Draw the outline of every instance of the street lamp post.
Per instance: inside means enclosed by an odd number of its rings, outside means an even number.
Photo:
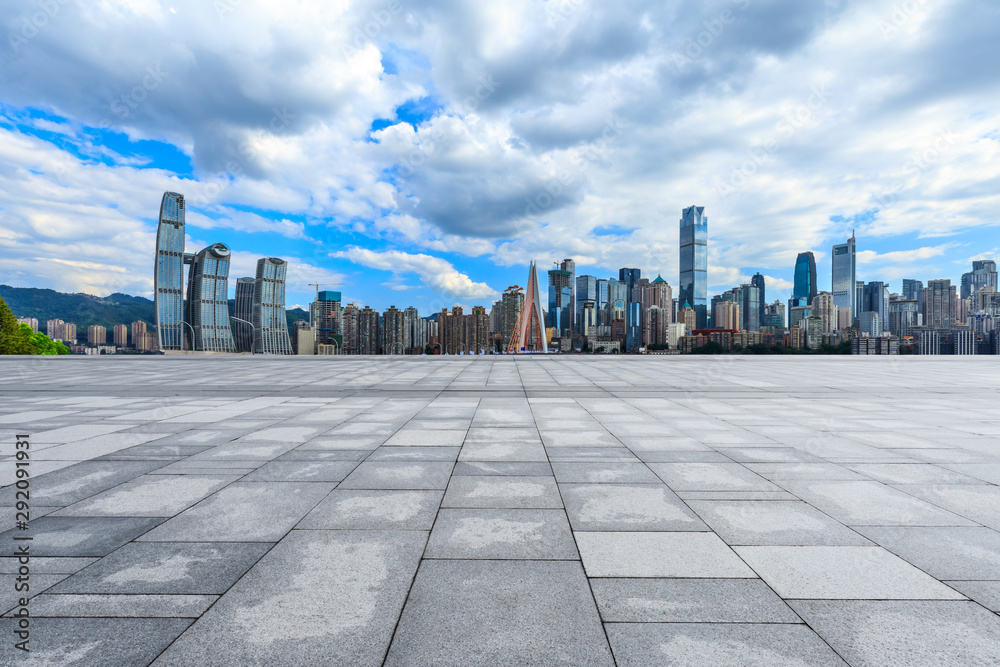
[[[251,355],[253,356],[254,352],[255,334],[255,328],[252,323],[242,319],[230,315],[230,319],[246,324],[251,326],[252,332],[252,336],[250,348]]]

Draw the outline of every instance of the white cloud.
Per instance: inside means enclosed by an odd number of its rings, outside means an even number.
[[[400,274],[413,273],[420,277],[424,285],[435,290],[444,297],[458,300],[467,299],[480,301],[494,299],[498,296],[498,292],[485,283],[474,282],[466,275],[460,272],[444,259],[424,254],[412,254],[399,251],[378,252],[357,247],[342,251],[334,252],[330,256],[344,259],[371,268]]]

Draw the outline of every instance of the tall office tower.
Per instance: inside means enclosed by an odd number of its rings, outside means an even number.
[[[354,304],[349,304],[343,308],[342,319],[342,323],[344,335],[343,353],[353,355],[360,354],[359,327],[359,308]]]
[[[407,353],[414,353],[419,354],[423,352],[427,344],[427,331],[426,320],[420,317],[416,307],[410,306],[403,311],[404,317],[404,348]]]
[[[854,327],[854,322],[851,313],[850,307],[836,307],[837,315],[837,330],[842,331]]]
[[[503,327],[503,304],[502,299],[495,302],[489,312],[489,326],[491,338],[498,336],[502,341]]]
[[[641,277],[641,270],[637,268],[620,268],[618,281],[623,284],[627,301],[631,301],[634,287],[639,281]]]
[[[154,312],[160,350],[181,350],[184,346],[185,331],[183,282],[185,215],[185,201],[183,195],[167,191],[162,197],[156,240],[156,260],[154,266]]]
[[[131,326],[131,332],[132,346],[138,350],[144,351],[144,334],[147,333],[147,324],[143,321],[140,320],[132,322]]]
[[[874,311],[862,311],[860,315],[860,328],[862,333],[872,337],[878,337],[882,335],[884,326],[884,322],[878,313]]]
[[[741,299],[742,330],[749,332],[757,332],[760,328],[760,323],[762,299],[762,295],[759,286],[752,284],[744,284],[739,287]]]
[[[587,300],[582,302],[582,308],[580,320],[580,326],[579,330],[582,335],[589,338],[596,337],[597,332],[598,312],[594,301]]]
[[[642,296],[644,292],[650,285],[650,281],[646,278],[641,278],[635,282],[630,292],[629,299],[630,302],[635,302],[642,303]]]
[[[17,321],[20,324],[27,324],[31,328],[33,332],[38,332],[39,323],[37,318],[18,318]]]
[[[988,314],[992,317],[1000,319],[1000,292],[997,288],[989,286],[980,290],[971,297],[970,309],[974,312],[982,311]]]
[[[529,268],[529,277],[521,311],[518,317],[517,325],[506,348],[507,353],[516,353],[530,351],[548,352],[547,341],[544,329],[545,320],[542,311],[542,305],[538,280],[536,263],[532,261]]]
[[[99,325],[90,325],[88,328],[88,343],[91,345],[106,345],[106,327]]]
[[[589,301],[596,304],[598,300],[597,287],[597,277],[589,275],[576,276],[575,285],[576,289],[575,294],[575,317],[577,324],[577,333],[582,333],[582,321],[581,316],[583,309],[583,303]]]
[[[834,299],[832,293],[823,291],[816,294],[813,300],[812,307],[812,315],[822,318],[821,330],[822,334],[828,334],[837,329],[838,325],[837,308],[834,304]]]
[[[406,350],[405,319],[403,311],[398,310],[395,306],[392,306],[384,312],[382,319],[382,345],[383,353],[389,355],[404,355]]]
[[[548,271],[549,284],[548,289],[548,327],[555,329],[555,335],[559,337],[572,336],[572,295],[571,286],[574,282],[572,274],[568,271],[563,269],[554,269]]]
[[[697,315],[698,328],[705,328],[707,321],[708,291],[707,281],[708,261],[708,220],[704,213],[704,207],[693,206],[683,209],[680,223],[680,266],[679,299],[682,303],[688,303]]]
[[[358,312],[358,349],[357,354],[366,355],[376,355],[380,353],[379,342],[380,338],[379,331],[379,313],[368,306],[366,306]]]
[[[200,351],[221,352],[235,352],[236,348],[231,329],[228,307],[228,276],[231,254],[229,248],[223,244],[217,243],[202,250],[196,254],[190,266],[186,307],[186,320],[191,325],[195,339],[192,344],[192,349]]]
[[[888,321],[889,291],[887,285],[879,281],[872,281],[862,287],[862,296],[859,308],[861,312],[874,312],[878,314],[880,319],[884,323]]]
[[[966,299],[976,292],[984,287],[990,286],[996,288],[998,287],[998,275],[996,262],[991,260],[975,260],[973,263],[973,268],[972,272],[963,274],[961,284],[961,298]]]
[[[919,280],[909,279],[903,279],[903,286],[902,295],[905,300],[913,300],[918,302],[918,304],[922,302],[923,282]]]
[[[53,340],[66,340],[66,323],[61,319],[54,319],[46,321],[46,335]]]
[[[254,337],[254,348],[257,353],[268,354],[292,354],[291,345],[287,325],[287,317],[285,305],[285,282],[287,271],[287,262],[279,258],[270,257],[258,259],[254,289],[253,313]]]
[[[638,349],[643,346],[644,342],[642,337],[643,327],[643,309],[641,303],[635,302],[631,302],[626,305],[625,310],[625,349],[630,352]]]
[[[655,345],[660,346],[666,345],[668,341],[668,334],[671,314],[669,308],[665,308],[657,305],[653,305],[644,308],[643,323],[643,339],[647,346]]]
[[[232,321],[235,347],[238,352],[247,352],[251,351],[254,339],[253,326],[253,311],[255,280],[251,277],[242,277],[237,279],[234,300],[234,318],[239,318]]]
[[[71,342],[75,343],[77,339],[77,329],[76,324],[72,323],[65,323],[63,328],[63,332],[64,336],[63,340],[67,342]]]
[[[784,331],[785,327],[785,320],[786,312],[785,305],[780,302],[780,300],[777,300],[773,303],[765,306],[765,314],[764,319],[761,324],[762,329],[771,329],[773,333],[780,333]]]
[[[957,313],[957,291],[949,279],[930,280],[923,291],[924,303],[924,325],[931,327],[949,327],[955,324]]]
[[[465,327],[467,351],[471,354],[485,354],[489,349],[489,333],[488,316],[483,306],[474,306],[470,314],[466,318]]]
[[[128,347],[128,326],[124,324],[116,324],[113,329],[113,338],[115,346],[123,348]]]
[[[759,288],[759,299],[758,330],[764,318],[764,312],[766,304],[765,277],[758,272],[751,278],[751,284]]]
[[[812,316],[813,306],[793,306],[789,312],[789,327],[796,326],[804,329],[803,321],[807,318]]]
[[[812,251],[799,253],[796,260],[794,271],[793,299],[805,302],[794,305],[810,305],[818,290],[817,283],[817,274],[815,257]]]
[[[568,328],[570,337],[576,333],[577,293],[577,289],[575,271],[575,261],[572,259],[564,259],[559,265],[560,269],[569,273],[570,304],[569,317],[569,324]]]
[[[333,344],[339,347],[343,345],[343,329],[341,313],[341,292],[329,290],[318,291],[316,300],[310,305],[310,312],[311,322],[315,330],[316,344]]]
[[[832,291],[835,305],[839,307],[847,307],[851,309],[851,318],[856,317],[859,311],[857,301],[856,289],[857,285],[856,276],[856,240],[852,231],[852,236],[846,243],[833,246],[832,257]]]
[[[888,321],[888,328],[892,335],[901,339],[910,335],[911,329],[919,324],[919,311],[918,302],[914,300],[899,298],[889,300]]]
[[[740,309],[740,305],[732,301],[724,300],[719,300],[714,305],[712,318],[713,328],[724,329],[730,329],[738,331],[741,329]]]
[[[518,322],[518,318],[522,311],[524,300],[524,290],[519,286],[515,285],[507,288],[504,292],[501,298],[502,304],[502,348],[506,350],[516,329]]]
[[[598,326],[610,325],[605,320],[607,316],[607,306],[610,295],[610,283],[609,279],[599,279],[596,281],[597,293],[597,298],[595,306],[597,311],[598,322]]]

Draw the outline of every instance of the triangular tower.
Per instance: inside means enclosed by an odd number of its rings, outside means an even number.
[[[521,353],[529,351],[529,343],[534,335],[534,351],[548,352],[547,346],[541,300],[537,274],[536,262],[531,261],[529,271],[529,277],[522,308],[506,351],[508,353]]]

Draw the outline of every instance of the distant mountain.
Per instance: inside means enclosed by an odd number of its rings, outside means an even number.
[[[86,294],[68,294],[49,289],[21,288],[0,285],[0,295],[18,318],[33,317],[39,319],[39,327],[44,333],[47,320],[60,319],[77,325],[78,338],[85,339],[87,328],[92,325],[103,325],[110,331],[117,324],[129,324],[138,320],[145,321],[151,329],[154,319],[153,301],[147,298],[116,293],[105,297],[97,297]],[[295,321],[310,319],[308,312],[300,308],[286,311],[290,333]],[[234,301],[230,300],[230,311],[232,314]]]

